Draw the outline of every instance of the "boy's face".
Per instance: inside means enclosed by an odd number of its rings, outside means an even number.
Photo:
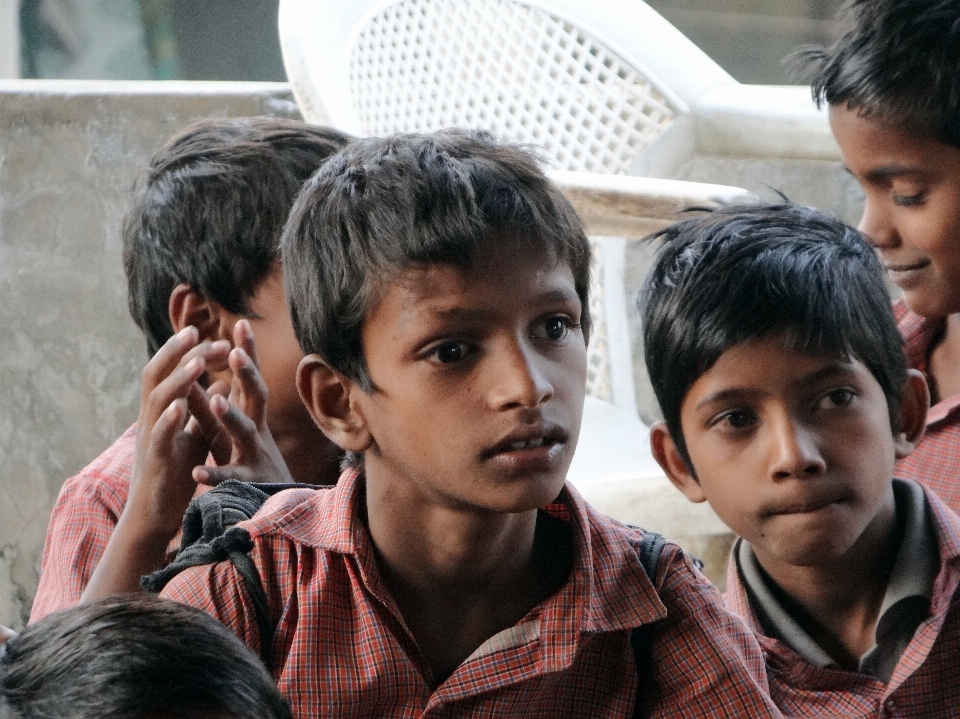
[[[570,268],[563,262],[558,263],[534,243],[511,240],[488,240],[466,272],[443,264],[407,271],[386,287],[380,301],[369,311],[362,332],[365,359],[375,390],[368,394],[356,389],[351,393],[370,437],[364,458],[368,478],[426,502],[457,508],[471,507],[514,513],[541,507],[556,498],[563,484],[579,435],[587,369],[585,341],[580,327],[581,307]]]
[[[891,480],[896,459],[913,448],[906,434],[893,435],[884,393],[870,371],[858,360],[839,360],[830,356],[807,356],[785,348],[782,336],[777,336],[731,347],[692,386],[681,407],[682,430],[696,477],[689,473],[660,423],[653,440],[654,452],[674,483],[693,501],[708,501],[721,519],[736,533],[751,543],[763,566],[772,572],[776,565],[806,566],[835,561],[861,542],[867,542],[895,518]],[[908,389],[922,379],[911,374]]]
[[[860,228],[875,247],[893,282],[902,289],[906,303],[916,313],[929,317],[941,317],[960,312],[960,149],[918,136],[901,127],[861,117],[856,111],[839,106],[830,106],[830,123],[848,168],[865,192],[865,206]]]
[[[281,435],[299,426],[313,428],[313,423],[296,390],[296,371],[303,354],[295,336],[283,286],[282,272],[278,266],[258,287],[248,303],[251,316],[248,320],[254,333],[259,369],[269,392],[267,407],[269,427],[274,434]]]

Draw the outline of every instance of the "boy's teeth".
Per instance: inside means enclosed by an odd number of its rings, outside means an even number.
[[[542,446],[545,442],[545,438],[538,438],[538,439],[527,441],[518,441],[510,444],[511,449],[518,450],[523,449],[529,447],[537,447]]]

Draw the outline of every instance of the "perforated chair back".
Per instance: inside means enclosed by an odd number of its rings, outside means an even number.
[[[325,110],[335,126],[358,134],[382,135],[400,131],[429,131],[451,126],[482,127],[504,137],[542,146],[551,165],[558,169],[625,174],[641,150],[701,93],[733,79],[651,8],[639,0],[552,0],[389,0],[377,3],[361,0],[281,0],[280,30],[287,73],[306,119],[317,121]]]
[[[626,172],[640,150],[676,116],[677,102],[605,44],[570,22],[540,9],[509,0],[470,2],[443,0],[400,0],[381,9],[360,29],[350,57],[350,89],[357,120],[366,132],[378,135],[404,130],[431,130],[455,125],[488,128],[496,134],[541,145],[554,167],[611,174]]]

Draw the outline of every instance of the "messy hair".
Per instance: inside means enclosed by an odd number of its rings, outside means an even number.
[[[728,205],[676,223],[654,235],[662,242],[637,301],[642,318],[646,365],[668,429],[684,459],[690,464],[681,426],[681,406],[691,387],[729,347],[780,334],[790,349],[809,355],[827,354],[860,360],[878,381],[886,398],[892,426],[896,430],[907,369],[902,341],[893,316],[882,265],[858,231],[811,208],[785,204]]]
[[[960,3],[955,0],[847,0],[840,13],[842,33],[830,47],[807,47],[797,52],[794,59],[811,77],[813,95],[818,104],[842,105],[867,117],[902,126],[921,137],[931,137],[945,144],[960,148]]]
[[[291,719],[291,712],[259,658],[224,626],[200,610],[149,595],[107,598],[54,613],[33,624],[0,648],[0,715],[14,719],[122,719],[150,715],[198,718],[214,715],[236,719]]]
[[[354,380],[367,392],[374,390],[364,359],[360,332],[367,312],[384,285],[409,268],[441,264],[468,269],[478,249],[488,241],[514,239],[546,249],[553,257],[570,265],[582,310],[582,325],[586,337],[589,331],[589,244],[581,221],[567,199],[543,174],[534,155],[520,146],[497,142],[489,133],[451,130],[430,134],[405,134],[358,140],[326,164],[305,186],[294,206],[281,243],[285,285],[296,335],[304,353],[317,353],[337,371]]]
[[[136,185],[134,200],[123,222],[123,261],[128,283],[128,302],[131,315],[146,337],[151,357],[173,333],[168,311],[170,293],[180,282],[188,285],[200,295],[218,303],[229,312],[249,317],[248,301],[277,264],[280,232],[301,186],[327,158],[341,149],[352,138],[338,131],[287,119],[253,117],[202,120],[183,129],[156,153]]]

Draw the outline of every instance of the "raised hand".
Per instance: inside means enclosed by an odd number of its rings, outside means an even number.
[[[232,450],[228,464],[223,464],[218,460],[218,466],[197,466],[192,470],[195,482],[214,485],[230,478],[248,482],[287,483],[294,481],[267,425],[266,414],[268,391],[257,366],[254,337],[249,322],[240,319],[234,327],[234,349],[229,352],[228,361],[233,378],[228,399],[219,394],[209,397],[209,412],[232,439]]]
[[[223,369],[231,346],[228,341],[200,342],[196,328],[187,327],[169,340],[147,364],[142,374],[141,404],[137,427],[136,455],[128,499],[109,543],[82,597],[84,601],[112,594],[139,590],[139,577],[163,566],[167,546],[179,530],[185,510],[197,487],[191,473],[196,465],[202,463],[211,449],[225,455],[225,437],[219,418],[209,410],[210,395],[197,382],[206,369]]]

